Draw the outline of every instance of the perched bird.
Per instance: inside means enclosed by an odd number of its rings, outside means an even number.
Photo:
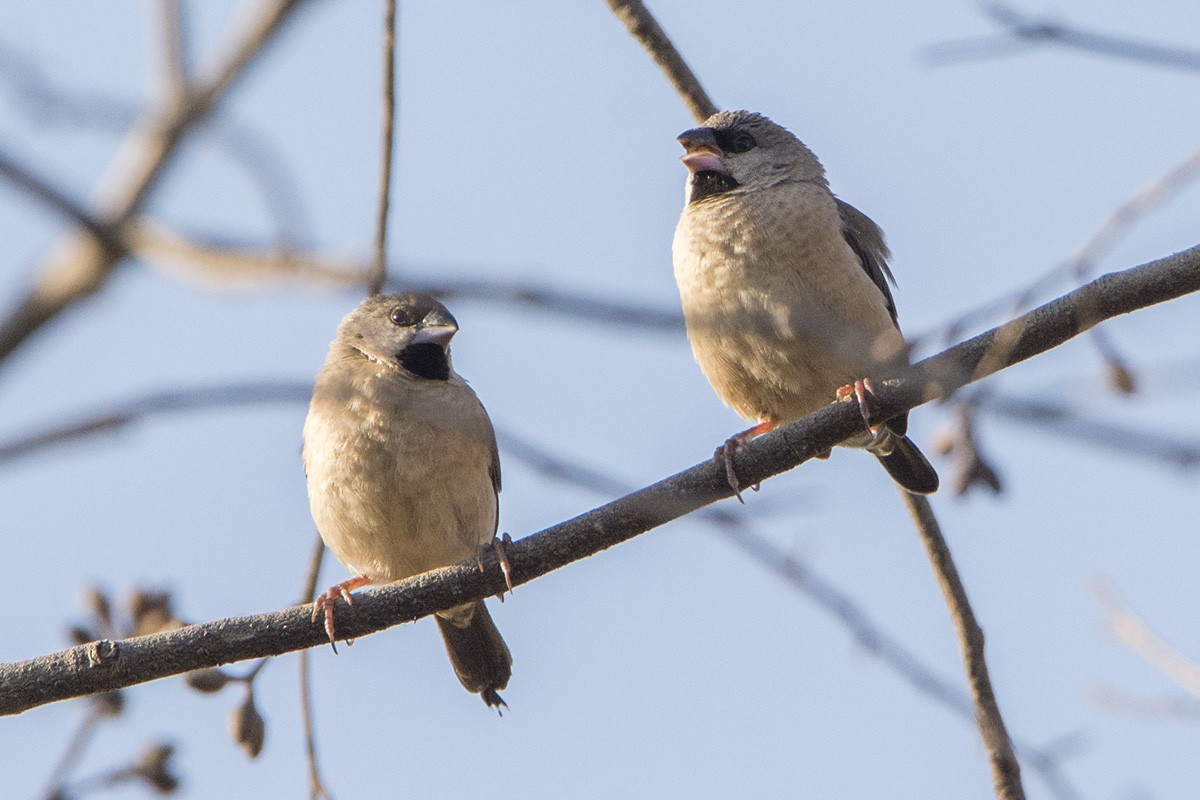
[[[689,171],[685,204],[673,239],[673,263],[691,344],[698,363],[722,401],[756,425],[730,438],[717,452],[736,493],[739,487],[732,460],[735,449],[749,439],[854,393],[866,418],[870,413],[871,379],[908,362],[889,285],[888,253],[881,230],[868,217],[831,194],[821,162],[796,136],[757,112],[720,112],[677,138],[687,152],[681,159]],[[900,415],[845,443],[872,451],[899,485],[913,493],[932,493],[938,486],[937,474],[918,448],[905,435],[908,415]]]
[[[350,590],[367,584],[395,581],[477,555],[480,547],[494,540],[498,522],[498,494],[501,482],[497,444],[491,421],[472,389],[451,367],[449,344],[458,327],[454,317],[437,301],[420,293],[370,297],[343,319],[316,380],[304,431],[303,453],[312,515],[325,544],[356,577],[334,586],[318,598],[312,617],[324,610],[326,633],[334,644],[334,604],[339,596],[350,602]],[[482,600],[439,612],[435,617],[456,673],[467,691],[479,694],[489,706],[505,705],[497,691],[505,688],[511,674],[511,655]]]

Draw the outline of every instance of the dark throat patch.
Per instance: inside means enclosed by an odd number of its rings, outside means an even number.
[[[691,186],[690,202],[694,203],[716,195],[722,194],[736,188],[740,185],[734,178],[727,174],[714,171],[700,171],[693,176]]]
[[[418,377],[431,380],[447,380],[449,375],[449,362],[445,351],[442,346],[434,343],[421,343],[408,346],[397,354],[397,359],[403,368]]]

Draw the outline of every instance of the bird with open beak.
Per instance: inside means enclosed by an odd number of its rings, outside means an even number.
[[[444,305],[424,294],[371,296],[343,319],[317,378],[303,434],[303,453],[312,515],[324,543],[356,576],[333,587],[319,597],[313,609],[314,621],[324,612],[324,625],[331,644],[335,642],[334,607],[339,597],[351,602],[350,591],[366,584],[396,581],[477,555],[480,547],[493,541],[497,528],[501,465],[491,420],[473,391],[451,367],[449,345],[459,326]],[[490,707],[505,705],[498,692],[506,687],[511,674],[512,657],[482,600],[437,612],[435,617],[457,676],[468,691],[479,694]]]
[[[720,112],[677,138],[687,151],[681,159],[689,171],[685,204],[672,241],[674,269],[694,356],[719,397],[754,426],[732,437],[717,451],[735,494],[740,489],[732,458],[737,447],[754,437],[839,399],[855,396],[866,420],[871,412],[871,381],[907,364],[908,357],[890,288],[889,253],[879,227],[863,213],[832,195],[818,158],[790,132],[756,112]],[[843,443],[873,452],[896,482],[911,493],[932,493],[938,488],[938,475],[906,434],[907,415],[903,413]]]

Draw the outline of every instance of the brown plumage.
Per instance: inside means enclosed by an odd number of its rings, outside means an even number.
[[[328,590],[317,603],[326,609],[326,628],[333,643],[333,606],[339,596],[349,598],[349,590],[365,584],[391,582],[468,558],[493,539],[497,529],[500,470],[495,436],[488,415],[470,387],[450,366],[449,342],[458,323],[439,302],[422,294],[370,297],[343,320],[316,381],[304,432],[304,457],[312,514],[324,542],[338,559],[357,576]],[[489,706],[504,704],[497,691],[505,688],[511,673],[511,655],[481,600],[438,613],[437,621],[457,675],[468,691],[479,693]]]
[[[889,286],[888,252],[880,229],[865,215],[832,195],[819,160],[794,135],[760,114],[742,111],[719,113],[678,138],[687,151],[683,159],[689,170],[686,203],[674,235],[673,259],[690,341],[699,365],[722,400],[756,425],[722,447],[731,483],[738,489],[730,460],[733,448],[748,438],[812,412],[833,401],[843,387],[857,387],[860,402],[868,402],[870,380],[908,359]],[[845,443],[872,450],[899,485],[914,493],[936,491],[938,475],[906,434],[907,414]]]

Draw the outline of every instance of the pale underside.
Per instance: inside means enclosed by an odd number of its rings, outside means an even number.
[[[675,272],[694,356],[720,398],[743,417],[758,422],[784,423],[814,411],[834,400],[838,388],[875,375],[903,358],[903,339],[888,310],[886,298],[843,237],[836,202],[824,187],[804,182],[789,182],[753,192],[752,199],[737,190],[685,206],[673,243]]]
[[[497,519],[497,489],[493,479],[495,441],[489,418],[471,389],[453,372],[448,381],[424,380],[359,357],[330,358],[318,379],[304,431],[304,454],[312,513],[323,540],[340,562],[357,574],[376,582],[394,581],[468,558],[495,535]]]

